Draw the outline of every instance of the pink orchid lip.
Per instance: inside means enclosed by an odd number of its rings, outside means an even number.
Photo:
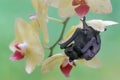
[[[69,75],[71,71],[73,66],[77,66],[76,65],[74,61],[72,62],[68,62],[65,66],[63,63],[60,67],[62,73],[67,77],[69,77]],[[64,65],[64,66],[63,67],[63,65]]]
[[[85,14],[87,14],[89,10],[89,6],[87,5],[81,5],[76,8],[75,9],[76,12],[79,17],[82,18],[85,16],[87,15]]]
[[[84,18],[82,17],[86,16],[87,12],[88,14],[89,8],[89,7],[85,1],[86,0],[73,0],[72,3],[73,6],[76,6],[75,10],[77,14],[80,18]]]
[[[21,52],[16,50],[13,55],[13,56],[10,57],[10,60],[13,61],[20,60],[24,58],[24,56]]]

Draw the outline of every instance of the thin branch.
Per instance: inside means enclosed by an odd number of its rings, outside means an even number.
[[[56,45],[62,40],[65,30],[67,24],[70,18],[68,18],[64,21],[63,22],[63,26],[62,31],[59,38],[58,39],[49,49],[50,49],[50,52],[49,57],[53,55],[53,51]]]
[[[59,23],[63,23],[63,21],[56,18],[50,17],[48,16],[47,18],[52,21],[58,22]]]

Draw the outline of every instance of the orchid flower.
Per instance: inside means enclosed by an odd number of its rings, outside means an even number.
[[[76,13],[80,18],[82,18],[89,12],[87,11],[91,11],[96,13],[105,14],[110,13],[112,10],[112,6],[110,0],[46,0],[46,2],[50,5],[58,8],[60,16],[62,17],[66,17],[64,18],[72,16]]]
[[[32,3],[34,8],[36,12],[36,14],[31,14],[30,17],[30,21],[31,19],[30,24],[32,24],[33,27],[37,27],[34,29],[39,33],[40,30],[42,30],[43,36],[43,43],[45,44],[49,42],[48,32],[47,27],[47,22],[48,10],[48,6],[44,0],[32,0]]]
[[[76,62],[78,64],[83,64],[90,67],[95,68],[96,68],[100,67],[101,63],[99,59],[95,57],[91,60],[87,61],[83,59],[73,60],[75,61],[69,62],[69,59],[65,54],[61,53],[60,54],[56,54],[51,57],[50,56],[47,60],[46,59],[42,65],[42,71],[41,69],[42,73],[47,73],[54,69],[55,67],[59,67],[64,75],[67,77],[69,77],[69,75],[73,67],[76,66]]]
[[[33,31],[33,27],[22,19],[20,19],[20,18],[16,20],[15,25],[15,40],[12,40],[14,41],[10,44],[9,48],[10,46],[10,50],[14,53],[13,54],[10,58],[10,60],[15,61],[23,59],[25,56],[26,58],[26,65],[25,69],[27,73],[31,73],[35,68],[37,65],[41,64],[42,61],[44,57],[43,51],[44,53],[43,48],[40,42],[39,36],[35,31],[34,29]]]

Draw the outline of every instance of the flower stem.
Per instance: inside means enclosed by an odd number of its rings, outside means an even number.
[[[63,26],[60,36],[56,42],[48,49],[50,49],[50,53],[48,57],[52,56],[53,55],[53,51],[56,45],[60,42],[63,37],[65,30],[67,24],[70,18],[66,18],[66,19],[67,20],[63,21]]]
[[[50,17],[48,15],[48,19],[52,21],[54,21],[60,23],[65,23],[61,20],[56,18]]]

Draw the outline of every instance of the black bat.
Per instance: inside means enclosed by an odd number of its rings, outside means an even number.
[[[65,49],[64,51],[67,56],[68,56],[70,61],[72,61],[76,59],[81,58],[88,60],[90,60],[97,54],[100,49],[101,43],[100,34],[99,34],[100,32],[95,30],[91,27],[86,24],[85,18],[84,16],[83,20],[81,20],[83,24],[83,29],[79,28],[76,29],[76,30],[70,39],[65,42],[61,44],[60,43],[60,47],[61,49]],[[75,43],[70,43],[73,42]]]

